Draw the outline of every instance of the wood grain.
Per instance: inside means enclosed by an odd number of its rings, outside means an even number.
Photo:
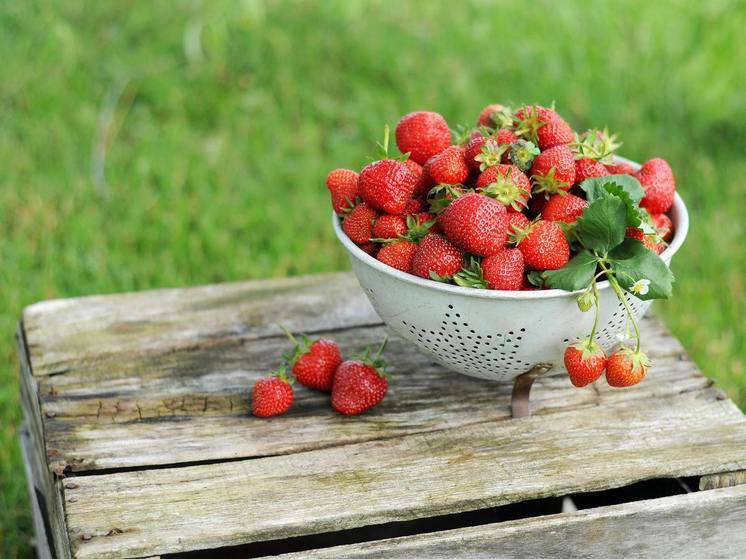
[[[68,528],[83,537],[73,538],[74,557],[120,558],[210,548],[478,509],[529,499],[605,489],[655,477],[691,476],[746,468],[746,422],[732,402],[718,399],[714,391],[699,391],[690,394],[617,403],[503,422],[491,422],[389,439],[280,456],[216,464],[78,477],[75,490],[64,490]]]
[[[674,557],[678,559],[730,559],[742,556],[746,545],[746,486],[742,486],[578,511],[574,513],[553,515],[379,541],[273,556],[279,559],[434,559],[512,559],[518,557],[537,559],[573,558],[577,559],[614,558],[656,559]]]

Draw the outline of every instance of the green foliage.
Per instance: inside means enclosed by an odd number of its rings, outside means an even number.
[[[16,433],[21,420],[12,335],[23,306],[47,298],[346,269],[349,262],[331,233],[324,178],[332,167],[361,168],[386,122],[393,126],[401,113],[425,107],[443,113],[451,124],[473,125],[479,110],[489,102],[551,101],[577,130],[606,125],[625,141],[620,153],[635,160],[658,156],[669,159],[692,215],[693,232],[673,264],[678,277],[675,298],[656,307],[696,361],[742,405],[746,402],[746,254],[743,250],[746,167],[741,148],[746,142],[746,74],[739,71],[746,54],[746,6],[737,2],[679,2],[674,12],[666,3],[506,2],[497,11],[469,1],[451,11],[443,2],[225,2],[54,2],[31,0],[0,3],[0,382],[0,557],[28,556],[31,525]],[[486,46],[500,56],[484,56]]]

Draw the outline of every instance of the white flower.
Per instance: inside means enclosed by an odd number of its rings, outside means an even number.
[[[631,292],[636,295],[646,295],[649,291],[650,280],[646,279],[640,279],[633,284],[631,288]]]

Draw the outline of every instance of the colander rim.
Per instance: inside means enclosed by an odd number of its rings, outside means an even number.
[[[338,239],[351,255],[361,262],[383,273],[405,282],[417,285],[421,287],[464,296],[488,299],[503,299],[520,300],[543,299],[572,296],[582,291],[569,292],[561,289],[556,289],[517,291],[495,290],[471,288],[448,284],[426,279],[397,270],[371,256],[361,249],[349,239],[342,229],[339,217],[332,211],[332,222],[334,231]],[[668,247],[659,255],[668,263],[681,246],[687,236],[689,224],[688,213],[685,203],[677,192],[674,199],[672,219],[675,227],[675,234]],[[631,164],[639,169],[639,164],[621,157],[615,157],[619,161]],[[598,282],[598,288],[601,290],[609,288],[609,281]]]

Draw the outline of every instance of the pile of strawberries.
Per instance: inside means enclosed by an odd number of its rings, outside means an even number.
[[[384,398],[388,389],[388,380],[386,372],[386,363],[380,358],[386,344],[385,338],[376,354],[371,357],[369,349],[357,360],[343,360],[342,353],[336,341],[321,338],[312,341],[303,335],[299,343],[294,336],[285,330],[294,348],[283,356],[283,362],[276,374],[257,380],[251,392],[251,407],[253,415],[260,417],[271,417],[285,413],[293,406],[294,398],[293,379],[287,375],[289,369],[297,383],[313,390],[331,393],[331,408],[344,415],[357,415],[379,404]]]
[[[334,169],[326,179],[334,211],[340,216],[345,234],[365,252],[397,270],[436,281],[453,282],[461,286],[505,290],[537,289],[542,286],[531,279],[531,272],[562,269],[575,254],[564,224],[573,224],[588,205],[585,193],[578,185],[590,178],[624,174],[634,176],[645,190],[640,207],[646,209],[654,229],[627,228],[627,236],[642,241],[648,249],[660,254],[673,234],[672,221],[666,214],[674,202],[675,184],[672,170],[663,159],[651,159],[637,172],[631,166],[613,161],[613,154],[620,144],[605,130],[589,130],[579,134],[553,109],[532,104],[514,110],[494,103],[481,110],[476,127],[453,135],[446,120],[437,112],[417,111],[403,116],[394,130],[400,156],[388,154],[388,128],[383,142],[381,157],[358,172],[347,169]]]

